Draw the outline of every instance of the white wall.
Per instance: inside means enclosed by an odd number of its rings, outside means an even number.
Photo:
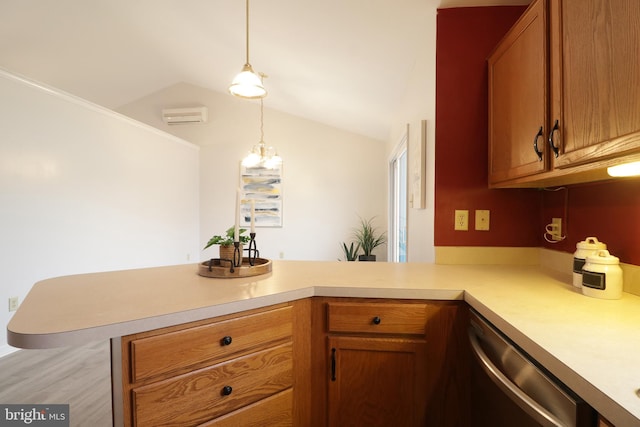
[[[434,220],[435,132],[435,68],[436,46],[436,6],[430,2],[424,2],[421,9],[412,13],[421,13],[424,17],[424,23],[419,32],[414,35],[424,41],[418,54],[417,60],[409,77],[407,86],[402,101],[393,120],[393,125],[387,147],[387,151],[389,158],[405,133],[407,124],[409,124],[409,144],[417,144],[421,120],[427,120],[427,148],[426,152],[427,162],[426,187],[427,196],[425,209],[417,209],[409,208],[408,213],[408,262],[434,262],[435,258],[434,241]]]
[[[264,141],[276,147],[283,160],[283,228],[257,228],[257,243],[262,257],[275,259],[316,260],[335,260],[342,257],[340,242],[350,241],[353,227],[358,224],[358,217],[377,217],[376,222],[382,231],[386,231],[386,177],[387,165],[384,142],[372,139],[270,109],[268,96],[264,101]],[[239,162],[260,138],[260,122],[259,101],[241,100],[228,95],[183,83],[177,84],[122,107],[118,111],[195,143],[201,146],[201,225],[200,242],[202,247],[212,235],[221,233],[234,223],[234,200],[239,177]],[[161,122],[161,108],[190,106],[204,105],[209,108],[210,121],[205,124],[168,126]],[[202,252],[201,259],[217,257],[217,246]],[[386,259],[386,247],[382,247],[375,251],[381,261]]]
[[[6,343],[6,327],[12,314],[7,311],[8,297],[19,296],[21,302],[36,281],[60,275],[185,263],[199,257],[199,158],[198,147],[118,114],[49,88],[43,87],[0,70],[0,227],[2,236],[0,259],[0,355],[11,350]]]

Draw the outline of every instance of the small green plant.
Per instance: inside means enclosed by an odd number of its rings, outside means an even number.
[[[378,234],[377,230],[373,225],[373,220],[375,218],[367,219],[360,218],[360,227],[354,230],[354,238],[362,249],[364,256],[370,256],[375,248],[386,243],[387,242],[385,233]]]
[[[354,261],[357,259],[358,253],[360,249],[360,244],[357,244],[354,249],[354,244],[352,241],[348,247],[347,244],[343,242],[342,247],[346,261]]]
[[[203,249],[203,250],[209,248],[210,246],[218,244],[224,246],[228,246],[233,245],[234,241],[235,227],[233,226],[226,231],[225,235],[216,235],[211,238]],[[240,243],[247,243],[251,240],[249,236],[243,235],[247,230],[243,228],[239,228],[239,239]]]

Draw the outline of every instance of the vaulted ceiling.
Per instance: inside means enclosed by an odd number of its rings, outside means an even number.
[[[0,67],[113,109],[176,83],[185,82],[225,93],[231,80],[245,62],[245,1],[237,0],[0,0]],[[256,71],[265,73],[269,107],[383,140],[387,138],[393,112],[407,89],[406,82],[418,55],[432,32],[425,28],[436,8],[499,4],[527,4],[528,0],[255,0],[250,3],[250,61]]]

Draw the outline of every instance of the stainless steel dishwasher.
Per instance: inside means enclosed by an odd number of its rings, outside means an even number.
[[[472,308],[470,315],[469,337],[473,353],[478,363],[474,363],[472,371],[472,426],[502,426],[506,427],[541,426],[595,426],[597,422],[597,412],[565,386],[519,348]]]

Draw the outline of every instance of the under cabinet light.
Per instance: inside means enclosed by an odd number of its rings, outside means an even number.
[[[626,163],[610,167],[607,168],[607,172],[609,176],[614,177],[624,177],[635,176],[640,175],[640,161],[635,161],[637,162]]]

